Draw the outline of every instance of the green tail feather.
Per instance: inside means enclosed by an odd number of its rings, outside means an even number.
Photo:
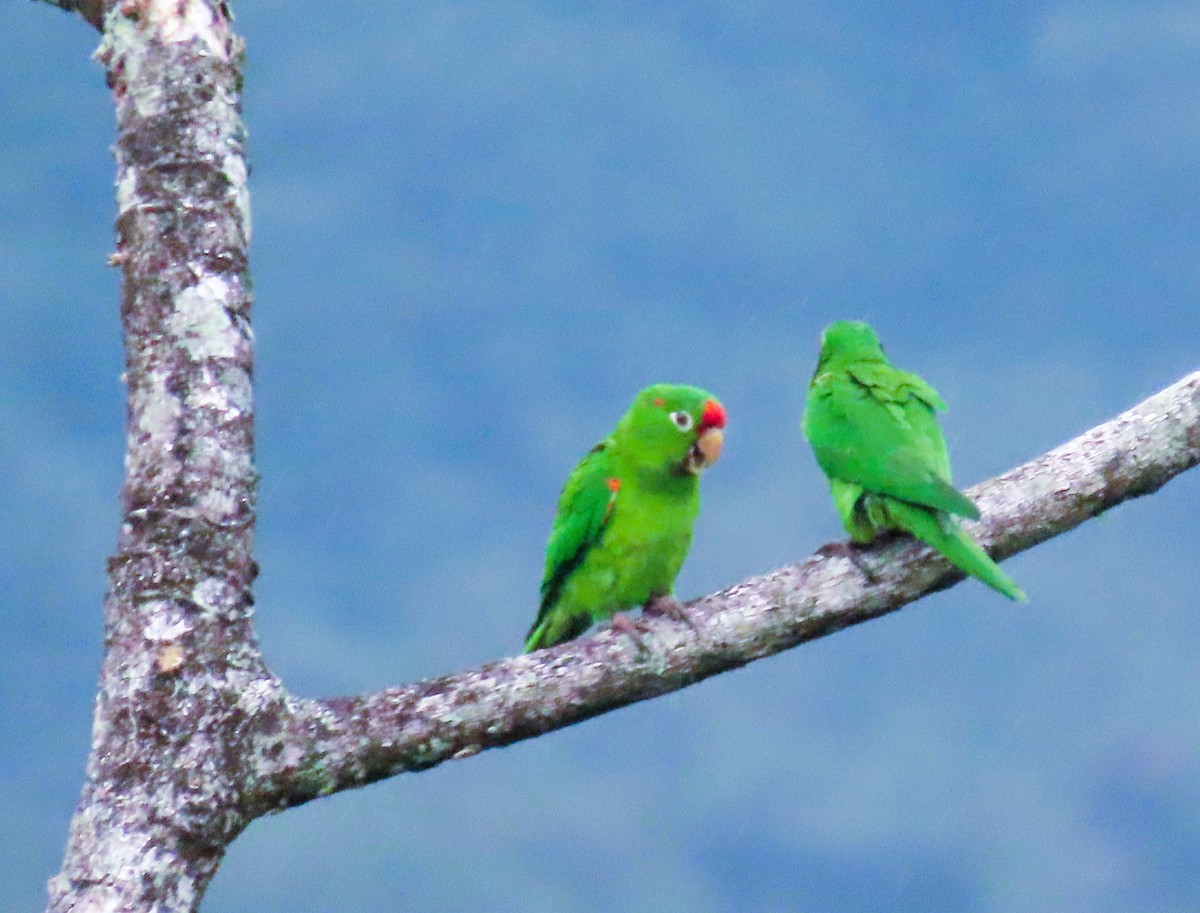
[[[1022,602],[1028,602],[1026,595],[1000,568],[968,533],[961,529],[953,518],[943,513],[893,500],[888,505],[890,517],[895,526],[906,530],[917,538],[936,549],[961,570],[976,577],[1008,598]]]
[[[587,630],[594,620],[586,614],[571,616],[552,610],[543,612],[528,633],[524,649],[527,652],[552,646],[576,638]]]

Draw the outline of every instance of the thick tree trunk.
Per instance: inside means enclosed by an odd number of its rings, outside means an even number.
[[[126,476],[118,551],[110,563],[105,612],[106,653],[101,673],[87,776],[61,874],[51,882],[50,910],[193,910],[229,843],[247,822],[241,807],[253,699],[276,693],[259,655],[250,621],[255,483],[253,464],[252,340],[246,275],[249,210],[239,104],[241,45],[232,32],[222,4],[190,0],[132,0],[108,12],[100,51],[117,106],[118,247],[113,259],[124,271],[123,319],[128,393]]]

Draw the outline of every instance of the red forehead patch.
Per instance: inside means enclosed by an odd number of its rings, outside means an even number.
[[[614,477],[606,479],[606,481],[608,486],[612,492],[616,493],[619,489],[621,485],[621,479]]]
[[[661,407],[665,405],[665,401],[662,397],[657,397],[653,399],[653,404],[658,407]]]
[[[719,402],[713,399],[709,399],[704,405],[701,420],[701,426],[705,428],[724,428],[726,423],[726,410]]]

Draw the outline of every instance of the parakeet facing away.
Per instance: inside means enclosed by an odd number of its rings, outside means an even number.
[[[946,408],[938,393],[917,375],[894,368],[887,359],[873,329],[864,322],[837,321],[824,330],[818,364],[808,394],[801,427],[829,481],[835,504],[844,526],[854,543],[867,543],[886,530],[906,531],[939,551],[955,565],[1012,599],[1026,601],[1025,594],[960,526],[954,517],[980,518],[978,510],[969,499],[952,487],[948,452],[935,412]]]
[[[699,510],[698,475],[721,455],[726,409],[705,390],[689,386],[658,384],[641,390],[612,433],[583,458],[563,487],[547,548],[539,614],[526,639],[526,651],[552,646],[579,636],[592,624],[661,597],[669,597],[691,543],[693,523]]]

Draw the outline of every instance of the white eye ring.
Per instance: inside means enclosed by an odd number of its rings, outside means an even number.
[[[691,430],[694,424],[694,419],[690,413],[682,410],[671,413],[669,417],[677,428],[682,432],[686,432]]]

